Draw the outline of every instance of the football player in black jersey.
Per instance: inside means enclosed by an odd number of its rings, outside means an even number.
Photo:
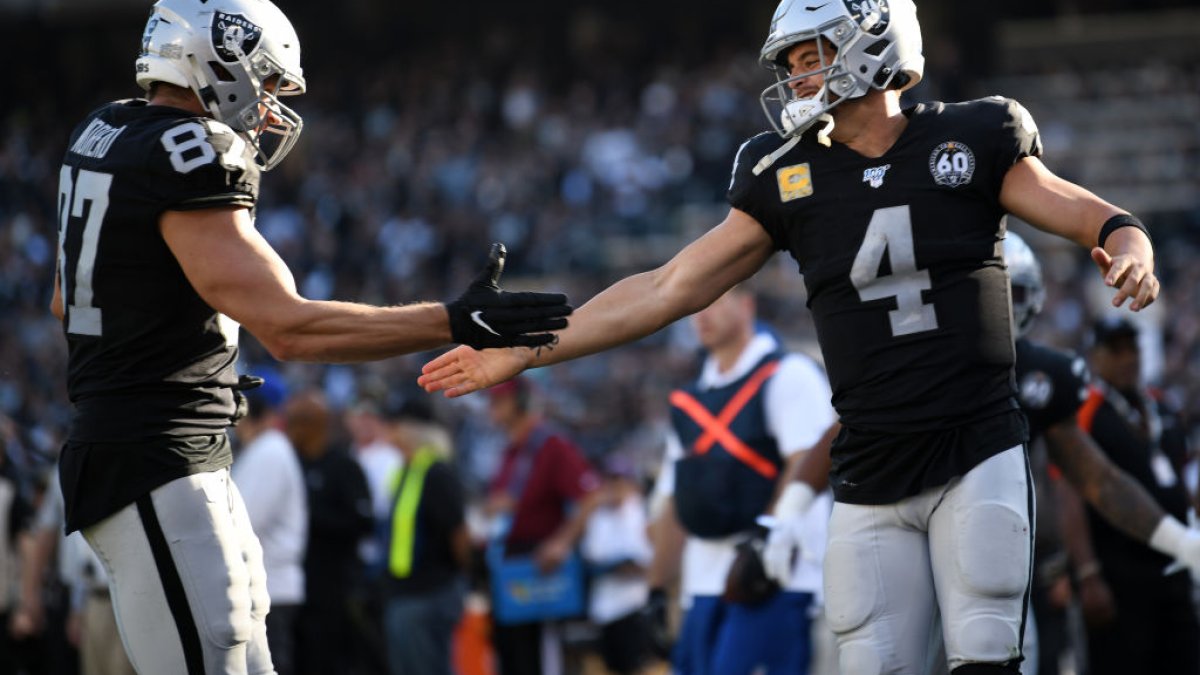
[[[1041,146],[1034,121],[1018,102],[996,97],[961,103],[900,107],[900,92],[920,80],[923,68],[920,30],[912,0],[783,1],[775,14],[760,60],[779,75],[761,97],[774,130],[748,139],[737,153],[728,195],[732,208],[725,220],[658,269],[619,281],[581,307],[553,350],[453,350],[426,364],[420,383],[428,390],[458,396],[502,381],[528,367],[552,364],[636,340],[704,306],[762,267],[774,252],[785,249],[799,264],[842,424],[833,452],[834,504],[825,577],[828,622],[838,635],[841,668],[857,675],[914,671],[923,657],[936,606],[942,614],[950,663],[958,674],[1015,672],[1019,661],[1024,601],[1029,580],[1032,497],[1023,445],[1029,433],[1015,397],[1009,288],[1000,253],[1006,212],[1089,249],[1106,283],[1115,289],[1113,304],[1140,311],[1159,294],[1151,242],[1140,221],[1084,189],[1054,175],[1040,161]]]
[[[480,347],[537,346],[555,339],[548,331],[565,326],[570,308],[559,294],[505,293],[497,286],[504,250],[496,244],[486,270],[457,301],[383,308],[350,303],[311,301],[298,296],[292,274],[253,226],[260,172],[276,166],[295,143],[303,123],[282,98],[304,92],[298,37],[283,12],[266,0],[160,0],[151,11],[136,64],[136,78],[150,98],[113,102],[91,113],[73,132],[60,173],[58,260],[52,310],[62,321],[69,349],[68,390],[75,414],[60,462],[68,531],[81,530],[108,568],[119,627],[133,664],[140,673],[270,673],[273,668],[263,635],[268,606],[260,548],[227,471],[232,458],[226,432],[236,416],[237,389],[250,383],[236,374],[238,324],[246,326],[278,359],[359,362],[427,349],[453,341]]]
[[[1033,342],[1025,336],[1042,307],[1045,295],[1039,263],[1028,245],[1016,233],[1008,232],[1003,245],[1005,262],[1011,279],[1013,312],[1017,332],[1015,369],[1020,407],[1029,421],[1031,440],[1043,437],[1048,457],[1082,496],[1112,527],[1174,559],[1195,573],[1200,574],[1200,530],[1185,528],[1179,519],[1166,512],[1134,478],[1112,462],[1075,420],[1088,394],[1087,370],[1080,357]],[[782,500],[774,507],[775,514],[788,521],[775,529],[764,556],[768,573],[775,577],[789,573],[800,521],[814,495],[827,487],[831,465],[829,449],[838,429],[836,424],[795,469],[794,505],[783,505]],[[787,533],[786,537],[776,537],[775,533]]]

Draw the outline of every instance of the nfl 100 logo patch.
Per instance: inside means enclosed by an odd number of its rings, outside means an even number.
[[[809,163],[802,164],[779,168],[776,173],[778,186],[781,202],[787,202],[809,196],[813,194],[813,183]]]
[[[947,141],[937,146],[931,154],[929,161],[929,169],[936,184],[951,187],[957,187],[965,185],[971,181],[976,165],[976,161],[973,153],[969,147],[962,143],[955,141]]]
[[[871,188],[878,188],[882,186],[886,172],[890,168],[890,164],[869,168],[864,170],[863,178],[863,182],[867,182]]]

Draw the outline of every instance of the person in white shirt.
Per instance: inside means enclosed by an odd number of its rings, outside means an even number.
[[[696,384],[671,394],[674,435],[669,436],[663,466],[655,487],[653,512],[660,523],[659,533],[676,521],[687,532],[682,554],[681,598],[686,610],[673,658],[678,674],[735,675],[759,671],[807,674],[812,659],[811,616],[820,599],[823,540],[830,505],[827,496],[810,511],[805,550],[783,590],[756,604],[730,602],[722,599],[738,543],[755,532],[757,516],[767,513],[786,465],[799,460],[835,419],[828,382],[820,367],[809,357],[785,352],[774,336],[756,330],[755,299],[750,292],[737,286],[692,318],[700,341],[709,353]],[[656,557],[651,582],[659,585],[673,555],[671,536],[656,536]]]
[[[376,578],[383,573],[387,551],[388,526],[392,513],[392,490],[391,481],[403,467],[403,453],[390,439],[388,429],[378,402],[375,398],[364,396],[348,409],[344,416],[346,427],[350,434],[355,457],[367,480],[376,527],[371,537],[364,539],[359,551],[369,575]]]
[[[262,545],[270,607],[266,620],[268,643],[278,675],[292,675],[295,671],[294,627],[296,616],[305,598],[304,557],[307,544],[308,513],[306,487],[298,456],[288,438],[281,430],[281,419],[278,411],[285,397],[284,389],[277,382],[277,378],[270,378],[260,387],[246,392],[248,412],[236,427],[240,448],[236,454],[232,468],[232,477],[237,490],[241,493],[252,527]]]
[[[650,628],[641,610],[648,603],[649,589],[646,573],[654,552],[647,536],[647,508],[633,459],[613,452],[603,460],[601,473],[604,481],[589,504],[591,510],[580,545],[581,553],[589,568],[588,618],[601,629],[600,653],[608,670],[619,675],[631,675],[643,672],[653,657]]]

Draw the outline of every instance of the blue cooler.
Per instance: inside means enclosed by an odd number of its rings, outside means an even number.
[[[492,613],[495,621],[504,625],[533,623],[582,615],[586,608],[586,590],[584,565],[578,553],[574,552],[554,571],[544,575],[539,571],[532,556],[505,557],[502,543],[492,543],[487,550],[487,561],[491,579]]]

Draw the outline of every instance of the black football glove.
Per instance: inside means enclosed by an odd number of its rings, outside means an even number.
[[[504,267],[506,249],[502,243],[492,243],[488,265],[474,280],[463,295],[446,305],[453,342],[479,349],[520,346],[535,347],[546,345],[554,341],[557,337],[548,332],[566,327],[566,318],[573,310],[563,293],[507,292],[500,289],[498,282]]]
[[[651,650],[654,655],[663,659],[669,659],[673,649],[673,640],[671,635],[668,614],[668,596],[662,588],[652,588],[649,594],[646,605],[638,611],[638,619],[641,623],[641,628],[647,631],[650,641]]]
[[[231,426],[236,424],[246,417],[249,411],[249,402],[243,392],[261,386],[264,382],[264,378],[244,374],[239,376],[238,383],[230,387],[233,391],[235,403],[235,412],[231,419]]]
[[[735,559],[727,574],[725,587],[722,598],[725,602],[752,605],[760,604],[775,595],[781,588],[778,582],[767,575],[762,561],[761,554],[764,543],[765,531],[756,527],[747,538],[737,544]]]

